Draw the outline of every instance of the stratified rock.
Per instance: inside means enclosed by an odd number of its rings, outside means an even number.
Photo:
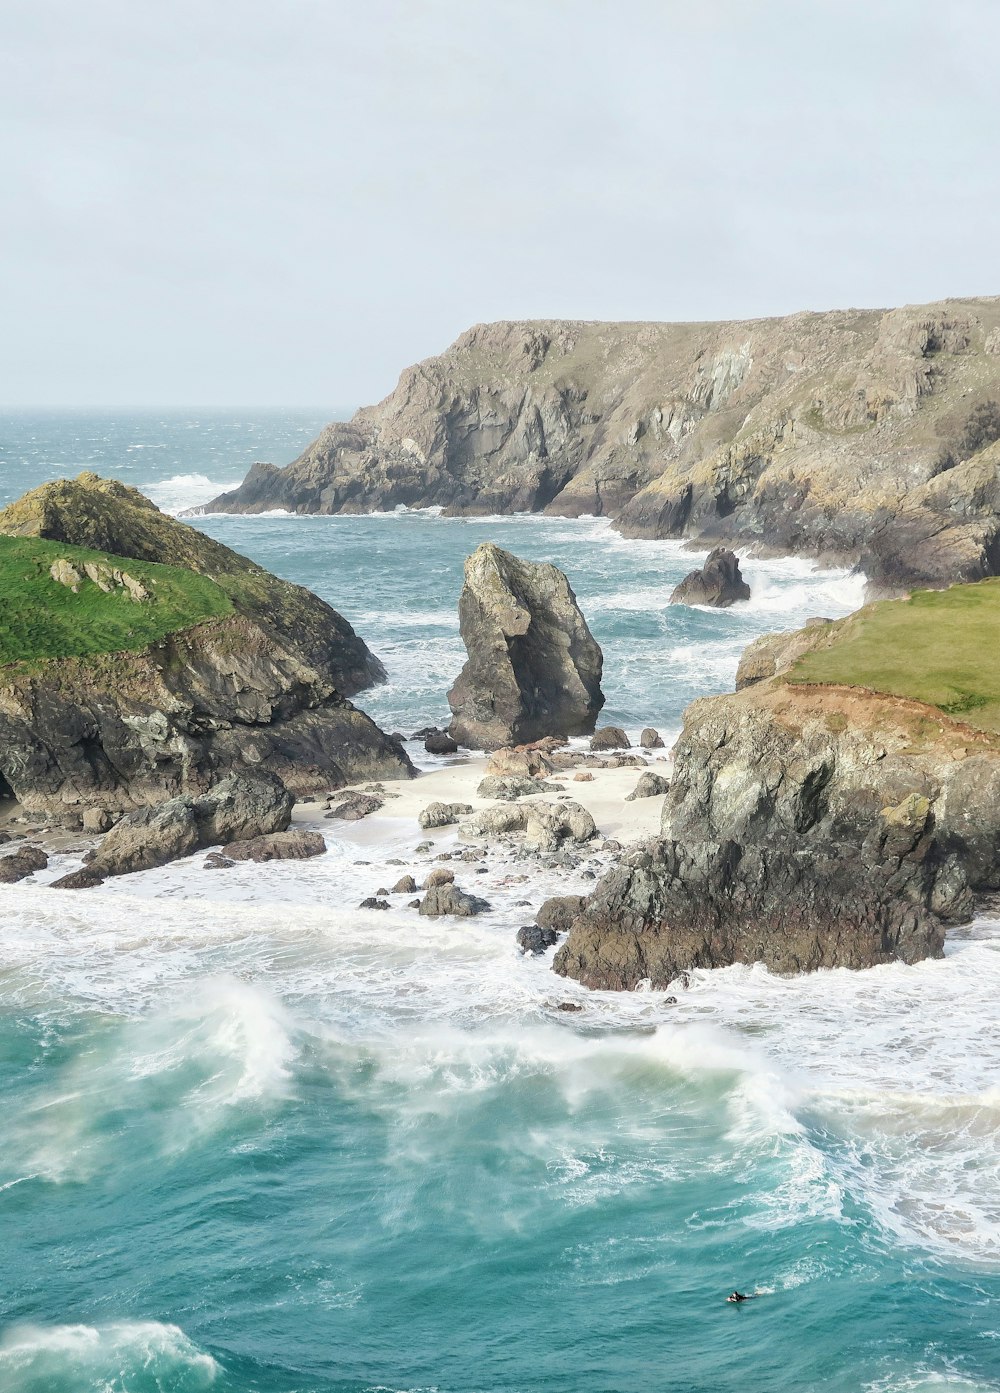
[[[419,913],[424,916],[442,916],[447,915],[470,917],[489,911],[490,905],[485,900],[467,893],[454,884],[434,886],[425,895],[419,907]]]
[[[325,815],[326,819],[349,821],[358,821],[381,809],[383,805],[383,799],[375,795],[359,793],[349,795],[339,800]]]
[[[522,953],[536,955],[544,952],[558,941],[558,934],[553,930],[540,927],[536,925],[529,925],[519,929],[516,935],[516,941]]]
[[[641,775],[633,792],[627,796],[625,801],[634,801],[664,795],[669,791],[670,781],[666,778],[651,771],[647,771]]]
[[[104,838],[90,864],[91,871],[103,877],[125,874],[164,865],[195,850],[234,840],[244,840],[286,830],[290,820],[293,800],[278,779],[264,770],[231,775],[200,799],[180,797],[152,807],[141,808],[123,817]]]
[[[644,728],[641,733],[640,738],[640,746],[645,749],[657,749],[665,747],[665,743],[657,730],[653,728]]]
[[[459,746],[455,739],[449,734],[445,732],[436,732],[425,737],[424,742],[424,748],[426,753],[441,755],[457,754]]]
[[[703,567],[691,571],[674,589],[669,599],[670,604],[702,605],[725,609],[738,601],[745,601],[751,598],[750,586],[742,579],[737,556],[727,548],[716,548],[709,555]]]
[[[464,803],[445,803],[437,801],[430,804],[418,814],[418,823],[422,829],[427,830],[455,824],[461,816],[469,814],[473,811],[471,805]]]
[[[41,849],[33,846],[24,846],[15,852],[0,858],[0,884],[14,884],[47,867],[49,858]]]
[[[322,834],[298,828],[291,830],[231,843],[223,847],[223,855],[234,861],[268,862],[275,860],[303,860],[323,854],[328,850]]]
[[[595,752],[619,750],[631,748],[631,743],[626,733],[622,728],[609,726],[596,731],[590,740],[590,749]]]
[[[573,735],[591,732],[604,700],[600,684],[603,665],[602,652],[591,635],[566,576],[552,565],[522,561],[491,543],[484,543],[466,560],[464,584],[459,603],[460,629],[469,657],[448,698],[454,717],[448,731],[461,744],[478,749],[492,749],[534,740],[546,735]]]

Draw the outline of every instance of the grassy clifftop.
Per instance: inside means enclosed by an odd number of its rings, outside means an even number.
[[[0,536],[0,589],[4,602],[0,615],[0,666],[51,658],[91,656],[96,653],[138,651],[174,632],[233,613],[233,603],[224,590],[210,579],[183,568],[128,559],[102,551],[28,537]],[[114,572],[125,573],[144,596],[136,599],[126,583],[113,581]],[[66,582],[53,578],[52,569],[63,565]],[[87,575],[88,565],[104,585]]]
[[[829,684],[846,685],[916,700],[940,709],[944,714],[991,733],[1000,732],[1000,580],[992,579],[969,585],[957,585],[942,591],[917,591],[907,599],[875,603],[816,634],[816,646],[793,663],[784,676],[792,684]]]

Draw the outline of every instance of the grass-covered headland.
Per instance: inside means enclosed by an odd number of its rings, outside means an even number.
[[[814,650],[799,658],[785,676],[792,683],[844,684],[924,702],[959,720],[986,731],[1000,732],[1000,578],[935,591],[917,590],[908,599],[879,602],[832,626]]]
[[[234,605],[224,590],[211,579],[184,568],[138,560],[38,538],[0,535],[0,665],[46,659],[140,650],[174,632],[233,613]],[[149,598],[136,601],[125,586],[115,586],[108,593],[83,573],[78,591],[52,578],[51,567],[58,561],[68,561],[82,574],[87,564],[122,571],[142,585]]]

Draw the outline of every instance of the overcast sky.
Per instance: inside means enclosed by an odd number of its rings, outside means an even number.
[[[5,0],[0,73],[3,267],[1,400],[9,404],[341,406],[380,399],[407,363],[441,350],[472,322],[504,318],[709,319],[1000,292],[999,0],[347,0]]]

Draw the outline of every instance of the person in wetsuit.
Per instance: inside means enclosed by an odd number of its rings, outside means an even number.
[[[741,1303],[753,1298],[751,1295],[743,1294],[736,1290],[735,1290],[726,1298],[728,1303]]]

